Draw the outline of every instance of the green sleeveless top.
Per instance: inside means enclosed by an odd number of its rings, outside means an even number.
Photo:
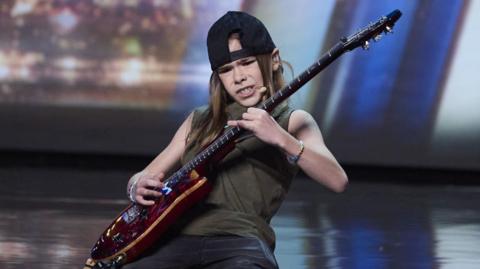
[[[280,206],[288,190],[292,180],[298,171],[298,167],[289,163],[280,149],[263,142],[247,131],[246,134],[237,139],[236,147],[214,168],[214,174],[207,177],[213,184],[213,190],[204,201],[194,207],[181,223],[180,233],[188,235],[235,235],[260,238],[266,242],[273,250],[275,245],[275,234],[269,222]],[[286,105],[276,107],[272,114],[281,127],[287,130],[289,119],[293,110]],[[228,119],[239,119],[246,108],[234,103],[227,107]],[[195,109],[192,123],[193,127],[201,114],[206,111],[206,107]],[[196,152],[186,151],[183,160],[184,164],[194,157]]]

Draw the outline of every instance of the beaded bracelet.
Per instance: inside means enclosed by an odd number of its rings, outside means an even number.
[[[293,165],[297,163],[304,151],[304,144],[302,140],[299,140],[300,146],[300,150],[298,154],[296,155],[288,155],[287,158],[288,162]]]

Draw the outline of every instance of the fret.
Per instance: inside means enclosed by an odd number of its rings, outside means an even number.
[[[275,101],[274,96],[272,96],[265,104],[266,108],[265,109],[266,111],[268,107],[272,107],[274,105]]]

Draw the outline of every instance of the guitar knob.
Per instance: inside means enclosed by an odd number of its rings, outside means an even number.
[[[382,36],[383,35],[379,34],[375,36],[374,35],[374,40],[375,42],[379,41],[382,37]]]
[[[114,260],[112,265],[115,266],[123,264],[126,257],[126,256],[123,252],[121,255],[117,256]],[[115,268],[117,267],[113,267],[111,268]]]
[[[389,26],[388,25],[385,27],[385,31],[383,31],[387,34],[388,33],[392,33],[393,31],[393,29]]]
[[[368,41],[365,41],[363,45],[362,44],[362,48],[365,50],[368,50],[370,45]]]

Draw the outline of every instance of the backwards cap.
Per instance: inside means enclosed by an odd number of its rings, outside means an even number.
[[[229,11],[212,25],[208,33],[207,42],[208,54],[212,71],[223,65],[244,57],[254,56],[261,54],[270,53],[275,49],[275,45],[270,36],[266,28],[262,22],[256,18],[244,12],[234,11]],[[228,46],[228,37],[234,33],[238,33],[242,49],[231,53]]]

